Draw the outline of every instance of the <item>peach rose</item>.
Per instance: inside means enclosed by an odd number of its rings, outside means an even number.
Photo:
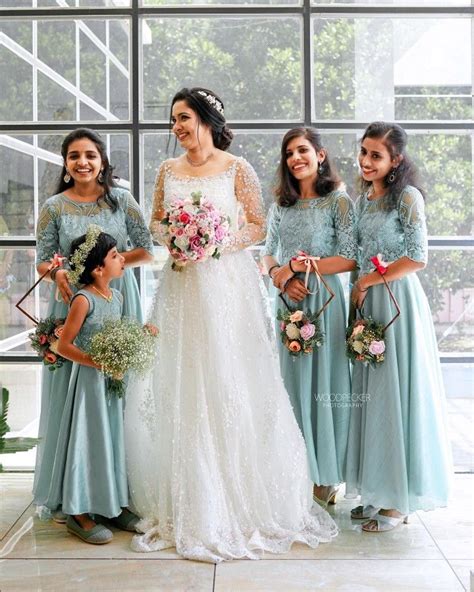
[[[301,349],[301,345],[296,341],[291,341],[288,346],[289,350],[293,352],[299,352]]]
[[[364,326],[363,324],[359,324],[354,327],[353,331],[351,336],[353,337],[363,332],[364,328]]]
[[[54,335],[58,338],[60,337],[64,329],[64,325],[62,324],[61,323],[54,331]]]
[[[293,324],[294,323],[301,321],[303,318],[303,312],[299,310],[297,310],[290,316],[290,320]]]

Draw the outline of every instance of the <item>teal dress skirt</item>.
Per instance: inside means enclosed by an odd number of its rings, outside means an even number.
[[[86,513],[97,514],[110,518],[118,516],[128,504],[128,492],[125,457],[123,423],[122,399],[107,394],[105,376],[95,368],[73,363],[65,402],[58,434],[57,451],[49,488],[49,500],[52,506],[62,505],[62,510],[65,514],[76,515]],[[85,290],[79,290],[73,298],[83,295],[89,301],[89,312],[74,343],[81,349],[87,352],[89,339],[102,328],[104,320],[121,318],[122,297],[119,291],[112,289],[112,302]]]
[[[351,382],[349,362],[345,354],[345,333],[347,322],[346,301],[342,284],[338,275],[328,275],[323,277],[336,296],[319,318],[325,336],[323,345],[311,355],[291,356],[285,346],[279,340],[279,353],[282,376],[298,423],[305,440],[311,480],[318,485],[333,485],[343,482],[350,413]],[[323,258],[338,255],[352,260],[356,260],[356,244],[354,230],[354,212],[353,203],[345,192],[336,190],[324,197],[298,200],[292,207],[282,207],[274,204],[269,212],[267,237],[263,255],[272,255],[283,265],[301,249],[311,255]],[[308,296],[300,303],[293,302],[284,296],[290,308],[317,311],[321,309],[329,294],[322,284],[317,286],[315,275],[311,273],[309,288],[314,294]],[[284,308],[277,290],[271,288],[275,301],[275,319],[278,308]],[[278,335],[280,331],[278,321],[275,321]]]
[[[445,398],[434,327],[428,301],[416,274],[412,273],[389,284],[401,310],[401,315],[389,328],[385,335],[386,350],[384,362],[374,367],[355,361],[352,380],[354,405],[351,414],[346,474],[346,492],[349,496],[360,494],[362,504],[387,509],[395,509],[404,514],[419,510],[427,510],[446,505],[452,469],[451,453],[447,435],[447,416]],[[427,262],[427,238],[423,197],[417,189],[407,186],[403,191],[394,210],[389,207],[386,196],[371,202],[366,195],[361,195],[356,208],[360,274],[364,275],[375,268],[369,258],[380,254],[385,262],[393,262],[405,256],[415,261]],[[385,324],[393,318],[395,310],[385,286],[381,284],[369,288],[363,307],[363,314]]]
[[[127,190],[118,187],[111,189],[118,202],[118,208],[115,212],[103,201],[91,203],[77,203],[60,193],[48,199],[41,209],[37,230],[37,263],[48,261],[57,253],[69,257],[72,240],[86,233],[89,224],[96,224],[117,240],[117,248],[120,252],[140,247],[152,252],[152,241],[139,206]],[[49,512],[57,509],[62,503],[52,491],[51,475],[57,470],[58,437],[73,364],[67,360],[62,367],[52,372],[44,368],[42,379],[40,423],[33,492],[35,504],[40,507],[40,514],[47,516]],[[132,269],[127,268],[122,278],[112,281],[111,286],[120,292],[123,299],[122,314],[142,320],[142,314],[138,287]],[[47,314],[60,318],[66,318],[68,309],[60,297],[56,298],[55,286],[51,284],[50,299]]]

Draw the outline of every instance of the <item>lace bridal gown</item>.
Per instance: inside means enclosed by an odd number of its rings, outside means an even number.
[[[206,177],[182,177],[174,174],[168,161],[161,166],[155,189],[152,229],[156,238],[160,238],[157,212],[176,198],[188,198],[193,191],[199,191],[230,216],[234,234],[232,245],[220,259],[189,265],[180,272],[171,271],[171,259],[166,264],[158,286],[150,319],[160,330],[157,358],[153,370],[144,378],[135,378],[129,386],[125,414],[126,445],[131,495],[135,509],[142,518],[141,527],[144,534],[135,536],[131,544],[134,551],[149,552],[175,546],[178,553],[186,558],[213,562],[241,558],[258,559],[262,551],[285,553],[296,540],[315,548],[320,542],[329,542],[337,533],[337,526],[323,509],[312,504],[312,485],[308,476],[305,445],[281,379],[274,333],[264,287],[251,254],[243,249],[263,238],[264,217],[258,180],[251,166],[244,159],[236,158],[226,172]],[[238,214],[240,207],[245,214],[247,224],[238,231]]]

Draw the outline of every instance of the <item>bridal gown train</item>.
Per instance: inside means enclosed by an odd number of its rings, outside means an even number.
[[[186,558],[213,562],[241,558],[258,559],[263,551],[285,553],[295,541],[315,547],[321,542],[329,542],[337,533],[337,527],[327,512],[312,503],[312,484],[309,480],[305,446],[281,378],[273,325],[263,283],[250,253],[242,248],[260,240],[264,217],[258,180],[251,166],[238,157],[224,173],[206,177],[182,177],[174,174],[168,161],[163,164],[157,178],[154,201],[154,214],[176,198],[188,198],[192,192],[199,191],[230,217],[234,236],[233,245],[220,259],[189,265],[180,272],[172,271],[170,260],[166,263],[158,286],[150,319],[160,330],[157,358],[153,370],[144,377],[133,379],[129,384],[125,412],[125,425],[130,491],[134,508],[143,519],[141,525],[144,534],[135,536],[131,545],[135,551],[148,552],[175,546],[178,553]],[[248,223],[239,230],[238,225],[240,207]],[[159,224],[155,218],[151,229],[159,239]]]

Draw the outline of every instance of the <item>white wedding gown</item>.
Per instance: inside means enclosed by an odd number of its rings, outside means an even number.
[[[144,553],[174,546],[186,558],[213,562],[241,558],[258,559],[263,551],[285,553],[296,540],[315,548],[320,542],[329,542],[337,533],[337,527],[327,512],[312,503],[312,485],[308,476],[305,445],[281,379],[273,326],[264,285],[251,254],[241,248],[261,239],[263,218],[259,184],[253,170],[245,160],[237,158],[226,172],[209,177],[179,177],[173,173],[169,164],[162,165],[156,183],[154,213],[177,197],[188,198],[192,191],[199,191],[230,216],[235,236],[232,249],[219,259],[189,265],[181,272],[172,271],[170,260],[165,264],[149,321],[160,328],[155,368],[144,378],[136,378],[129,384],[125,414],[125,424],[130,490],[134,508],[143,519],[141,525],[144,534],[133,537],[132,549]],[[239,203],[245,213],[248,224],[238,232]],[[159,224],[154,220],[152,229],[159,238]]]

